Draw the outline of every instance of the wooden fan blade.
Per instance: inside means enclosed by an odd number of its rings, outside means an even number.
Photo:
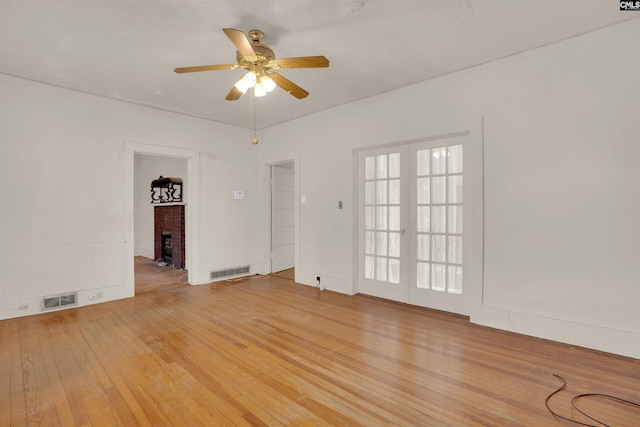
[[[269,77],[280,87],[290,94],[299,99],[305,98],[310,94],[308,92],[288,79],[281,75],[277,73],[273,72],[268,72],[267,75]]]
[[[180,73],[184,73],[205,71],[220,70],[230,70],[238,68],[240,66],[237,64],[221,64],[219,65],[214,65],[196,66],[175,68],[173,72]]]
[[[275,69],[302,68],[320,68],[329,67],[329,61],[326,57],[322,56],[309,56],[307,57],[299,57],[291,58],[275,59],[270,61],[268,65]]]
[[[223,31],[242,55],[250,57],[256,57],[256,54],[248,39],[245,34],[241,31],[236,29],[228,28],[224,28]]]
[[[243,94],[243,92],[242,92],[234,86],[232,88],[225,98],[225,100],[232,101],[238,100]]]

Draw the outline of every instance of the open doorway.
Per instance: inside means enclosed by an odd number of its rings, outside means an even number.
[[[140,208],[144,206],[151,210],[151,181],[140,185],[140,191],[136,191],[136,174],[143,161],[148,157],[155,157],[180,162],[180,173],[185,173],[183,190],[184,216],[185,268],[181,277],[182,283],[196,284],[205,283],[207,279],[199,274],[199,239],[200,225],[199,221],[200,201],[198,196],[200,189],[200,155],[197,151],[131,142],[124,142],[125,168],[124,175],[125,191],[125,210],[124,248],[125,280],[126,296],[132,296],[136,295],[135,280],[136,255],[143,254],[155,258],[155,243],[150,243],[149,232],[147,227],[147,237],[145,241],[145,231],[138,235],[138,244],[136,244],[136,226],[141,227],[140,223],[135,226],[136,218],[136,203]],[[145,197],[144,191],[149,191]],[[155,175],[152,180],[159,178]],[[141,177],[141,181],[148,181]],[[186,173],[184,168],[186,163]]]
[[[184,212],[187,200],[185,195],[181,194],[183,188],[190,184],[187,182],[188,164],[188,159],[135,153],[134,158],[134,235],[135,275],[135,291],[137,295],[150,290],[142,288],[137,280],[142,270],[148,275],[153,275],[157,280],[145,280],[144,283],[161,285],[164,281],[160,280],[163,273],[175,270],[183,272],[182,276],[186,282],[185,246],[186,248],[185,217]],[[179,179],[182,183],[180,190],[179,199],[164,197],[159,197],[150,190],[152,182],[158,182],[160,178]]]
[[[270,270],[272,274],[291,279],[295,279],[295,165],[292,161],[271,166],[271,263]]]

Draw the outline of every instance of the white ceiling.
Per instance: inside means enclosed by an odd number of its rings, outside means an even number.
[[[638,14],[618,11],[618,1],[610,0],[231,0],[166,0],[118,1],[0,0],[0,72],[74,90],[245,127],[252,128],[251,97],[247,94],[238,101],[224,101],[226,94],[242,74],[242,70],[213,71],[178,75],[173,72],[174,67],[235,63],[235,49],[221,29],[229,26],[246,31],[257,27],[265,32],[264,43],[270,46],[279,58],[318,55],[325,55],[330,61],[330,68],[280,70],[282,74],[310,92],[309,98],[298,100],[279,89],[259,100],[257,128],[264,128],[324,109],[391,90],[554,42],[627,20],[638,18]]]

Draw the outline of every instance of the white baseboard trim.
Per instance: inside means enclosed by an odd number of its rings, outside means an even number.
[[[69,309],[111,301],[135,296],[128,293],[128,287],[123,285],[118,286],[111,286],[77,291],[71,290],[68,292],[77,292],[77,304],[45,311],[41,310],[41,299],[52,295],[45,295],[9,301],[4,301],[0,302],[0,320],[22,317],[37,314]],[[58,292],[54,295],[66,292]]]
[[[295,273],[295,280],[297,283],[306,285],[324,290],[328,290],[353,295],[353,294],[346,291],[346,282],[344,278],[332,276],[319,271],[313,272],[304,270],[300,268],[296,268]],[[321,285],[319,287],[316,279],[319,275],[321,279]]]
[[[629,357],[640,359],[640,332],[631,331],[586,324],[563,319],[557,319],[542,315],[516,311],[498,307],[484,305],[470,317],[470,321],[476,324],[536,337],[565,343]]]

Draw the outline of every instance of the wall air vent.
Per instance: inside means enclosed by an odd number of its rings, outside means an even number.
[[[77,293],[70,293],[68,294],[63,294],[55,296],[45,297],[41,300],[41,311],[45,311],[63,307],[68,306],[77,305]]]
[[[250,274],[250,266],[248,265],[246,266],[226,269],[214,271],[210,272],[210,280],[215,280],[227,277]]]

